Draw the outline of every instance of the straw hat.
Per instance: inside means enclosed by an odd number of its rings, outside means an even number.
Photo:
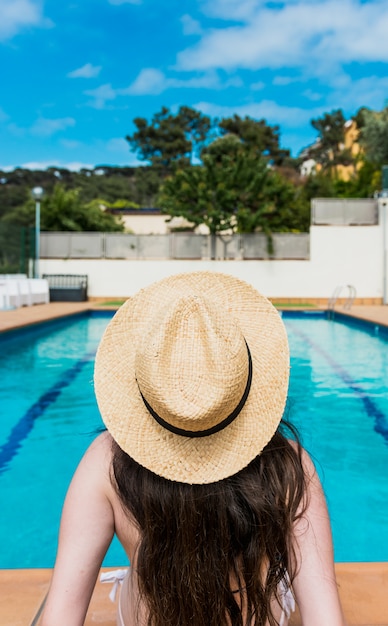
[[[117,312],[107,327],[97,353],[95,367],[95,390],[100,412],[108,430],[120,447],[138,463],[166,479],[193,484],[216,482],[234,474],[248,465],[263,449],[275,433],[283,413],[287,394],[289,373],[289,352],[286,332],[279,314],[269,301],[248,284],[232,276],[211,272],[196,272],[171,276],[147,287],[128,300]]]

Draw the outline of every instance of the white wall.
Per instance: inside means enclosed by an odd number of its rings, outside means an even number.
[[[150,215],[145,213],[144,215],[134,214],[121,216],[125,228],[128,232],[132,232],[138,234],[164,234],[168,233],[168,225],[166,221],[169,216],[163,215]]]
[[[388,199],[385,195],[378,200],[379,214],[379,221],[381,229],[382,249],[381,254],[383,261],[383,304],[388,304]]]
[[[145,212],[142,214],[125,214],[121,216],[124,226],[126,231],[136,234],[168,234],[172,228],[183,227],[183,226],[190,227],[193,225],[183,217],[173,217],[170,221],[169,216],[162,214],[149,214]],[[195,232],[199,234],[209,234],[209,228],[203,224],[202,224],[195,228]]]
[[[141,288],[159,279],[175,273],[202,270],[218,271],[235,275],[249,282],[268,297],[277,298],[329,298],[338,284],[351,284],[355,286],[358,298],[383,298],[384,257],[383,250],[383,238],[381,226],[312,226],[310,232],[310,260],[289,261],[285,260],[220,261],[148,260],[115,260],[41,259],[40,264],[41,273],[56,274],[87,274],[89,278],[89,288],[88,292],[90,297],[126,297],[135,293]]]

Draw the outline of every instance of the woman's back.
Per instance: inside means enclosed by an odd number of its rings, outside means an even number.
[[[141,467],[113,443],[113,482],[119,499],[127,512],[127,520],[121,520],[122,528],[127,524],[133,534],[134,520],[139,530],[139,543],[132,564],[134,573],[127,575],[126,586],[133,608],[133,587],[139,587],[145,602],[150,608],[155,626],[203,624],[207,626],[236,625],[250,623],[265,624],[275,615],[279,616],[279,605],[283,605],[283,596],[294,575],[295,565],[293,526],[303,509],[304,473],[298,448],[278,433],[264,452],[242,471],[230,478],[210,485],[190,485],[165,480]]]

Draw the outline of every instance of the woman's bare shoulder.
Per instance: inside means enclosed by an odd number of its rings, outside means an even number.
[[[96,436],[88,448],[88,452],[95,454],[101,454],[103,453],[111,455],[112,451],[112,447],[113,439],[108,431],[104,431]]]
[[[311,478],[316,475],[316,470],[315,465],[310,455],[306,449],[302,445],[296,441],[291,439],[287,439],[289,443],[300,456],[305,473],[307,477]]]
[[[101,484],[102,485],[109,479],[112,461],[112,437],[106,430],[94,439],[87,449],[78,467],[77,472],[83,475],[88,475],[93,476],[94,481],[101,480],[102,476],[104,479]]]
[[[85,457],[89,457],[98,459],[102,459],[106,457],[111,460],[112,456],[112,447],[113,441],[111,436],[108,431],[104,431],[95,437],[95,438],[91,443],[85,453]]]

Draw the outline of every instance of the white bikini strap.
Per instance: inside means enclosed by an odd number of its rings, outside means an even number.
[[[113,602],[115,601],[118,588],[122,583],[127,573],[128,569],[118,569],[112,571],[101,573],[100,578],[100,582],[105,583],[110,583],[114,585],[109,595],[110,600]]]

